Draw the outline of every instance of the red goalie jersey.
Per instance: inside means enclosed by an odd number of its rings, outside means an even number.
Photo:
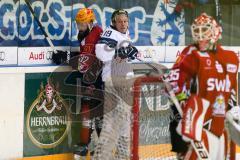
[[[211,103],[206,113],[204,121],[204,127],[217,136],[221,136],[224,130],[224,124],[225,114],[228,109],[228,102],[230,98],[232,90],[236,91],[237,85],[238,59],[235,53],[231,51],[225,50],[218,44],[215,52],[200,52],[194,45],[190,45],[184,49],[182,53],[178,58],[171,72],[170,80],[175,90],[177,96],[180,93],[190,89],[190,87],[194,86],[194,91],[198,96],[207,100]]]

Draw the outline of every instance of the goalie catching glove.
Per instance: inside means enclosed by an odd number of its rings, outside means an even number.
[[[116,49],[115,54],[115,58],[118,57],[122,58],[120,59],[124,59],[128,58],[130,60],[134,60],[137,56],[138,52],[137,48],[131,45],[130,45],[126,47],[121,47],[118,49]]]
[[[227,131],[228,129],[231,138],[236,144],[240,146],[240,135],[239,137],[240,133],[240,107],[238,106],[234,106],[236,107],[232,107],[226,114],[226,122],[225,120]]]

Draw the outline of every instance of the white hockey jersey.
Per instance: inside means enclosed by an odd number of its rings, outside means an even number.
[[[103,65],[102,77],[103,81],[106,81],[106,79],[111,77],[112,71],[111,73],[112,63],[114,59],[115,51],[115,50],[121,47],[127,47],[130,43],[131,42],[128,31],[124,34],[120,32],[119,32],[111,27],[108,27],[103,33],[100,39],[96,45],[96,51],[95,49],[96,55],[96,57],[103,62],[104,66]],[[133,71],[131,69],[127,69],[127,72],[125,69],[126,75],[126,76],[130,76],[133,75]],[[119,75],[123,75],[120,72],[119,70]]]

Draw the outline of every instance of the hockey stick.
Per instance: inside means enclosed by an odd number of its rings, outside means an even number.
[[[149,63],[145,63],[145,62],[137,57],[135,58],[141,62],[144,62],[144,64],[145,64],[151,68],[157,73],[159,73],[158,69],[154,66]]]
[[[175,105],[181,117],[182,117],[183,113],[180,105],[175,95],[175,94],[172,89],[170,85],[167,81],[163,79],[164,85],[165,85],[168,92],[172,101]],[[149,63],[145,63],[145,64],[153,69],[156,73],[160,74],[159,70],[154,66]],[[138,58],[135,58],[138,60],[142,62],[144,62],[144,61]]]
[[[216,14],[216,19],[220,26],[222,26],[222,19],[221,8],[219,0],[215,0]]]
[[[24,0],[28,7],[30,11],[37,23],[44,35],[46,39],[49,44],[49,45],[52,49],[54,54],[55,52],[56,54],[56,49],[55,49],[51,39],[50,39],[48,35],[44,29],[44,28],[39,20],[35,14],[33,9],[29,1],[28,0]],[[68,65],[71,57],[70,51],[67,51],[67,58],[66,63],[67,61]]]
[[[54,54],[56,53],[56,51],[53,44],[51,39],[50,39],[48,35],[44,29],[43,25],[41,23],[35,14],[33,9],[29,1],[28,0],[24,0],[28,7],[30,11],[37,23],[40,28],[46,39],[49,44],[49,45],[52,49]],[[79,96],[79,88],[81,87],[80,85],[80,81],[81,80],[77,79],[77,93]],[[81,106],[78,104],[81,104],[81,99],[78,95],[77,100],[77,106]],[[69,63],[70,57],[70,52],[67,52],[67,58],[66,62]],[[80,107],[76,107],[76,114],[80,114],[81,107],[80,109]]]
[[[219,0],[215,0],[216,14],[216,18],[220,26],[223,27],[222,21],[222,17],[221,8]],[[231,154],[231,153],[235,153],[236,151],[236,145],[231,139],[230,144],[230,149],[227,151],[230,152],[230,158],[231,160],[236,158],[236,155],[235,154]],[[223,33],[223,30],[222,31]]]
[[[165,85],[168,92],[172,101],[175,105],[181,117],[182,117],[183,113],[180,105],[175,95],[175,94],[171,88],[170,84],[166,81],[164,80],[163,79],[164,85]],[[159,70],[154,66],[152,64],[148,63],[143,63],[145,64],[154,70],[156,73],[160,74]],[[144,61],[138,58],[135,58],[138,60],[142,62],[144,62]]]
[[[51,40],[44,29],[44,28],[39,20],[35,14],[33,9],[29,1],[28,0],[24,0],[33,16],[37,23],[44,35],[46,39],[50,46],[53,50],[54,52],[54,46]]]
[[[204,144],[200,141],[201,142],[192,140],[190,141],[191,145],[196,153],[199,160],[210,160],[209,154]],[[175,95],[175,94],[170,85],[169,82],[164,79],[162,79],[164,84],[166,88],[168,93],[171,100],[174,104],[179,113],[180,116],[183,117],[183,112],[181,107]],[[159,70],[154,66],[149,63],[145,63],[145,64],[153,69],[156,73],[160,74]],[[135,58],[138,60],[142,62],[144,62],[144,61],[138,58]]]
[[[219,0],[215,0],[216,15],[216,19],[220,26],[223,27],[221,8]],[[236,151],[235,147],[236,148],[234,143],[231,139],[230,146],[230,153],[235,153]],[[231,160],[236,158],[235,154],[230,154],[230,158]],[[223,33],[223,28],[222,31]]]

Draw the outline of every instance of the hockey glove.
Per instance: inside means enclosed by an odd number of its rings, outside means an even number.
[[[55,50],[57,51],[53,53],[52,58],[53,62],[58,65],[62,64],[63,63],[67,60],[67,51]]]
[[[119,58],[124,59],[128,58],[129,60],[133,60],[137,57],[138,51],[136,47],[130,45],[126,47],[122,47],[116,50],[115,53],[115,58],[117,57],[121,57]]]
[[[78,52],[73,52],[58,50],[56,50],[52,56],[52,59],[55,64],[59,65],[64,63],[69,64],[73,64],[71,63],[70,63],[70,59],[78,54]]]

